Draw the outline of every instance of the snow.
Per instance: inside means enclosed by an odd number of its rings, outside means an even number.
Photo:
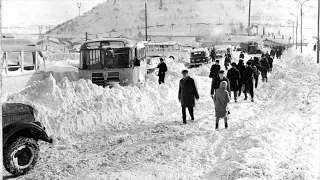
[[[175,61],[166,60],[169,71],[166,76],[166,84],[157,85],[157,77],[153,74],[148,74],[148,80],[145,85],[109,88],[98,87],[90,81],[83,80],[71,81],[63,77],[61,81],[56,81],[52,76],[21,91],[1,98],[2,101],[27,103],[38,109],[37,119],[41,121],[55,140],[53,145],[41,143],[40,159],[34,171],[24,176],[15,179],[150,179],[228,179],[249,180],[266,179],[311,180],[320,179],[319,164],[319,121],[320,67],[315,62],[315,52],[307,52],[301,56],[295,49],[290,49],[283,54],[282,60],[275,60],[274,70],[269,76],[269,83],[262,83],[260,79],[254,103],[242,100],[243,94],[238,103],[231,102],[230,109],[229,129],[225,130],[223,123],[220,119],[220,131],[214,131],[214,107],[210,94],[211,81],[208,77],[210,64],[197,68],[189,69],[189,75],[195,79],[200,95],[200,100],[196,102],[195,113],[196,122],[181,126],[181,109],[177,100],[178,84],[182,70],[186,69],[183,63]],[[54,69],[68,66],[68,62],[57,62],[50,65]],[[236,61],[239,54],[234,53]],[[69,72],[74,72],[70,66]]]

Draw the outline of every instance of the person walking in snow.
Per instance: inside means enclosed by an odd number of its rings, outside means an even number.
[[[245,82],[244,75],[245,66],[243,61],[244,60],[240,59],[237,66],[237,71],[238,69],[240,73],[239,86],[239,94],[238,96],[242,95],[241,94],[242,88],[243,90],[242,86],[245,86]]]
[[[231,62],[231,55],[230,54],[226,54],[225,59],[224,66],[225,64],[225,70],[228,70],[228,67]]]
[[[212,96],[214,102],[215,108],[215,112],[216,122],[215,129],[218,130],[219,130],[219,122],[220,118],[224,118],[225,126],[226,130],[228,127],[228,112],[229,114],[228,108],[227,108],[230,101],[230,97],[228,91],[226,90],[227,88],[227,82],[225,81],[221,81],[219,88],[216,92],[214,96]]]
[[[276,52],[274,49],[274,47],[273,47],[270,52],[270,55],[274,60]]]
[[[216,90],[219,89],[221,81],[226,81],[227,83],[227,89],[230,95],[230,86],[229,79],[227,79],[227,78],[222,75],[224,75],[224,71],[222,70],[220,70],[219,73],[218,77],[214,79],[216,80],[212,81],[211,88],[211,96],[213,96]]]
[[[213,64],[210,70],[210,73],[209,77],[212,78],[212,81],[219,76],[218,75],[218,74],[221,69],[221,67],[219,63],[219,60],[216,60],[215,64]]]
[[[227,75],[227,79],[229,79],[230,83],[230,91],[233,91],[234,93],[234,99],[236,103],[237,101],[237,95],[239,88],[240,73],[239,70],[236,69],[236,63],[234,62],[232,63],[231,64],[232,67],[229,71],[228,69]],[[231,93],[230,96],[231,98]]]
[[[254,84],[253,80],[254,82],[255,73],[251,65],[251,62],[247,62],[247,67],[245,69],[244,73],[245,79],[244,77],[246,85],[246,86],[244,94],[245,94],[245,100],[247,100],[247,91],[251,96],[251,101],[254,102]]]
[[[270,66],[268,60],[263,56],[265,55],[262,55],[261,64],[260,70],[262,78],[263,83],[264,82],[267,82],[267,73],[269,70]]]
[[[259,87],[258,86],[258,82],[260,73],[261,64],[260,61],[258,57],[254,57],[254,59],[252,63],[254,70],[256,74],[255,79],[254,77],[255,81],[255,88]]]
[[[160,62],[157,67],[159,70],[158,74],[159,78],[158,82],[160,83],[158,84],[164,83],[165,78],[165,74],[167,70],[167,67],[165,63],[164,64],[164,59],[160,57]]]
[[[239,56],[239,60],[240,59],[244,60],[244,55],[242,51]]]
[[[213,48],[211,51],[210,56],[212,61],[214,62],[216,57],[215,49]]]
[[[269,56],[267,59],[267,60],[269,64],[269,71],[267,72],[272,72],[273,64],[273,58]]]
[[[195,106],[195,99],[197,100],[199,99],[199,95],[193,78],[189,77],[187,69],[182,71],[183,78],[180,80],[179,85],[178,99],[181,104],[182,110],[182,114],[183,124],[186,124],[186,109],[187,107],[192,121],[194,120],[194,113],[193,109]]]

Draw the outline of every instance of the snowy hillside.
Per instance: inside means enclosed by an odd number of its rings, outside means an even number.
[[[190,74],[196,81],[201,99],[196,104],[195,115],[196,121],[183,126],[179,125],[181,118],[181,110],[177,101],[178,83],[181,76],[180,72],[185,68],[183,64],[176,62],[167,62],[169,69],[165,84],[159,86],[156,82],[156,76],[150,76],[148,82],[140,87],[132,86],[127,87],[103,88],[97,86],[88,81],[82,80],[71,82],[65,79],[58,83],[51,77],[28,88],[18,93],[2,97],[2,101],[15,102],[22,102],[30,104],[39,110],[38,119],[46,126],[49,133],[53,135],[55,141],[53,145],[41,144],[41,158],[34,171],[22,177],[17,177],[13,179],[31,179],[35,180],[52,179],[88,179],[151,180],[175,179],[210,180],[223,179],[252,180],[264,179],[273,180],[313,180],[320,179],[319,164],[319,124],[320,66],[315,64],[315,52],[309,52],[305,55],[299,55],[293,49],[286,51],[282,60],[275,60],[275,66],[268,83],[261,83],[256,91],[256,103],[243,100],[243,94],[238,103],[231,102],[230,111],[229,130],[224,130],[221,122],[221,131],[214,131],[214,106],[209,94],[211,80],[208,77],[210,65],[195,68],[190,70]]]
[[[129,36],[135,36],[140,32],[144,33],[144,3],[148,3],[148,25],[150,34],[179,35],[185,35],[189,34],[196,35],[210,35],[223,34],[232,32],[245,33],[248,20],[248,1],[244,0],[227,0],[229,1],[215,0],[146,0],[134,0],[130,1],[124,0],[109,0],[86,12],[82,17],[77,17],[59,25],[50,31],[50,34],[79,34],[83,35],[87,32],[92,34],[101,33],[107,36],[114,36],[122,34]],[[252,1],[251,24],[266,24],[266,32],[277,33],[280,28],[282,33],[291,33],[291,29],[286,27],[282,30],[279,25],[288,26],[288,18],[292,20],[291,12],[297,13],[299,9],[291,3],[285,0],[260,0],[258,1]],[[305,23],[311,24],[307,17],[314,17],[315,4],[311,2],[305,6]],[[113,30],[117,31],[109,34]],[[162,6],[159,4],[162,1]]]

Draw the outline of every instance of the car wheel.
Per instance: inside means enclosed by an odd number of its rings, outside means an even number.
[[[36,140],[32,139],[33,138],[20,137],[14,142],[10,145],[4,148],[3,155],[3,161],[5,169],[9,172],[14,175],[22,175],[33,169],[35,165],[38,160],[39,154],[39,145],[38,145]]]

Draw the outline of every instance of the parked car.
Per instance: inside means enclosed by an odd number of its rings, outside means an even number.
[[[207,48],[197,48],[199,49],[195,49],[190,52],[190,66],[199,66],[203,64],[208,63],[210,60],[210,54]]]
[[[2,106],[2,117],[3,139],[3,163],[6,170],[10,173],[14,175],[22,175],[33,169],[37,162],[39,158],[39,149],[38,141],[41,140],[52,144],[52,138],[47,135],[45,129],[40,122],[35,120],[35,115],[37,112],[34,108],[28,105],[19,103],[4,103]]]

